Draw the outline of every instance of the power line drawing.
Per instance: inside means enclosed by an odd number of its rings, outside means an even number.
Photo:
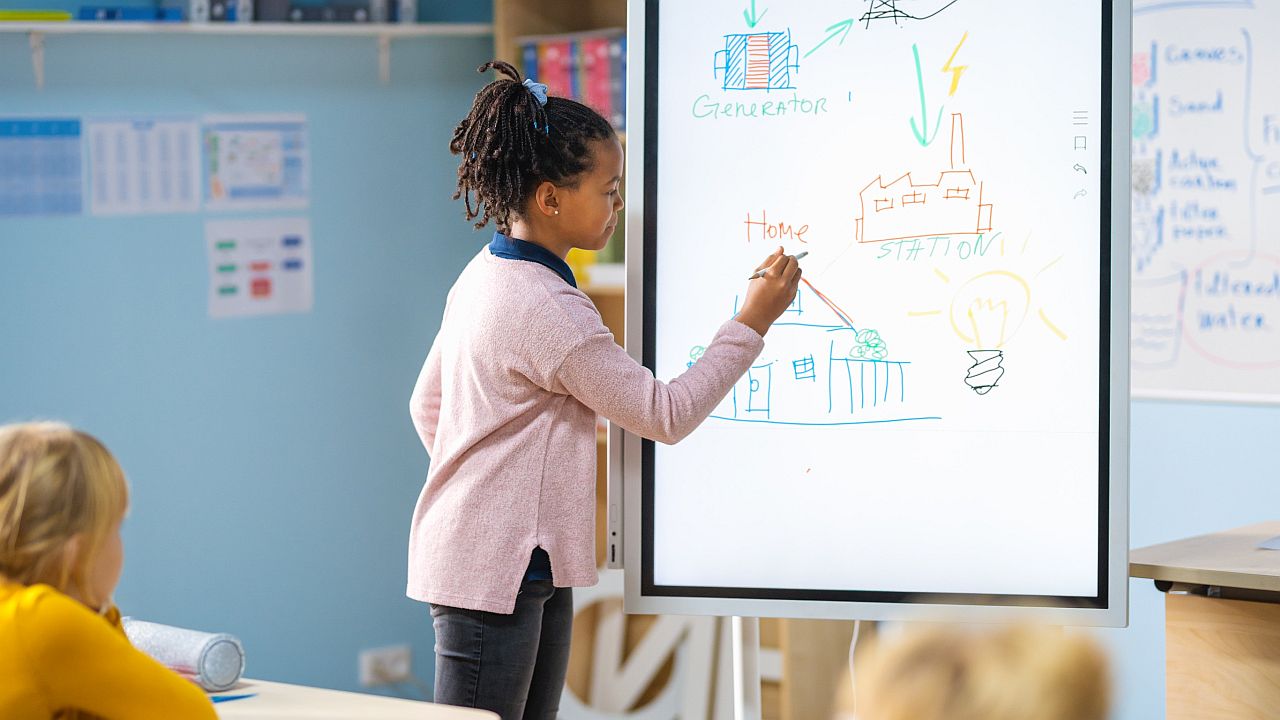
[[[888,21],[896,25],[912,20],[916,21],[925,20],[937,15],[955,4],[959,0],[951,0],[932,12],[925,12],[916,9],[920,3],[903,0],[867,0],[869,6],[866,12],[859,18],[859,22],[863,23],[865,28],[869,28],[873,22],[877,23]],[[908,12],[898,6],[903,5],[911,8],[914,12]]]
[[[792,74],[799,71],[799,48],[791,40],[790,29],[780,32],[759,32],[736,34],[726,34],[724,49],[716,52],[713,61],[714,76],[722,79],[722,90],[761,90],[765,91],[794,89]]]

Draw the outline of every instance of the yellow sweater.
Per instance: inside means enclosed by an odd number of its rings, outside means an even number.
[[[0,718],[7,720],[46,720],[68,710],[114,720],[217,718],[211,702],[197,686],[130,645],[114,608],[104,618],[77,601],[46,585],[26,586],[0,581]]]

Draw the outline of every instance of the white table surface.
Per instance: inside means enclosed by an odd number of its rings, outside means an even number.
[[[488,711],[439,705],[419,701],[301,686],[260,680],[244,679],[234,689],[215,695],[236,695],[255,694],[253,697],[214,704],[221,720],[247,719],[266,720],[307,720],[311,719],[342,720],[498,720],[498,716]]]

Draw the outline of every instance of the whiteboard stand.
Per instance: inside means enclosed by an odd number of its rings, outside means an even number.
[[[734,720],[761,720],[761,684],[759,666],[760,653],[759,630],[759,618],[735,616],[732,619],[732,644],[734,679]]]

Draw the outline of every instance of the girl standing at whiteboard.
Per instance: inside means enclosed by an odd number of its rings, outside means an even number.
[[[507,62],[490,62],[478,69],[503,75],[478,92],[470,112],[456,128],[449,150],[461,156],[456,197],[464,199],[467,217],[480,229],[492,219],[498,229],[490,243],[466,266],[449,293],[439,331],[413,391],[410,415],[432,461],[413,519],[409,551],[408,596],[431,604],[436,636],[435,701],[494,710],[505,720],[554,718],[566,675],[572,617],[571,587],[595,585],[595,433],[597,412],[635,434],[673,444],[696,429],[762,351],[764,334],[794,298],[801,273],[794,258],[777,251],[765,259],[766,276],[751,282],[740,313],[721,327],[699,361],[673,382],[663,384],[619,347],[563,259],[571,248],[603,249],[618,220],[623,154],[617,135],[605,119],[579,102],[546,95],[546,86],[525,79]]]

